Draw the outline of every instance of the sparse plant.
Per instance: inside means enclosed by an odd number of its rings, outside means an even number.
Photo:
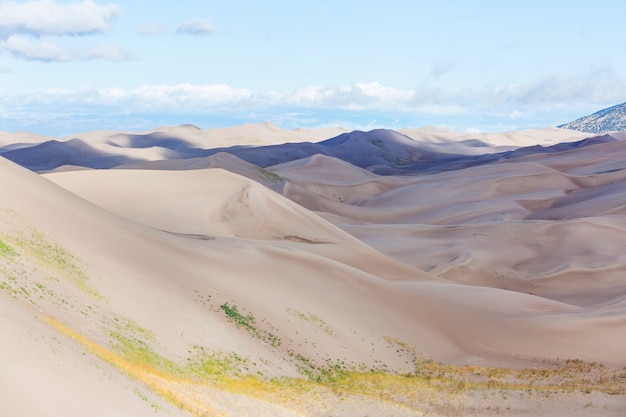
[[[278,347],[282,344],[282,340],[276,335],[268,330],[260,329],[257,326],[255,317],[250,313],[244,315],[239,310],[237,306],[233,304],[225,303],[220,306],[220,307],[224,312],[228,320],[234,323],[239,327],[244,329],[254,337],[264,341],[274,347]]]
[[[9,245],[1,240],[0,241],[0,257],[13,257],[18,255],[18,253]]]
[[[258,172],[261,174],[261,177],[269,181],[274,184],[276,184],[284,180],[284,178],[268,170],[261,167],[257,167]]]
[[[228,319],[233,322],[238,326],[242,327],[252,332],[256,332],[255,319],[253,315],[249,314],[245,315],[245,316],[240,313],[237,306],[224,303],[220,307],[225,313]]]
[[[301,320],[312,323],[318,327],[326,333],[330,335],[334,335],[334,331],[330,325],[320,317],[318,315],[311,313],[306,313],[290,308],[289,307],[286,311],[291,314],[293,314],[300,318]]]
[[[288,356],[298,363],[307,379],[285,378],[266,379],[259,373],[245,374],[247,360],[235,354],[223,354],[212,352],[202,347],[194,346],[186,363],[180,364],[158,355],[150,345],[155,341],[139,339],[150,334],[147,330],[118,318],[119,333],[112,338],[118,345],[111,351],[97,344],[53,319],[46,320],[64,334],[77,340],[98,356],[121,369],[130,376],[145,383],[157,394],[195,416],[213,412],[208,404],[200,404],[190,399],[189,392],[199,392],[206,384],[230,392],[249,396],[297,410],[304,406],[300,399],[314,395],[311,399],[327,396],[344,399],[365,398],[424,413],[424,408],[441,415],[474,415],[478,410],[475,405],[463,403],[469,393],[475,392],[487,401],[483,409],[498,413],[504,410],[497,404],[489,403],[486,394],[504,399],[512,393],[524,392],[526,398],[533,393],[550,394],[579,392],[581,384],[573,378],[577,376],[598,391],[611,394],[624,394],[624,370],[610,370],[600,365],[571,360],[549,369],[541,368],[525,370],[444,364],[429,360],[415,359],[420,372],[413,374],[397,374],[380,369],[370,369],[328,359],[323,366],[299,353],[288,351]],[[251,323],[248,316],[230,304],[226,310],[234,317],[243,317],[245,323]],[[590,401],[584,407],[594,407]],[[507,412],[515,410],[507,405]]]

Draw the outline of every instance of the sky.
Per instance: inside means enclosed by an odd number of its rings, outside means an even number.
[[[0,131],[27,130],[48,135],[67,135],[87,130],[108,129],[144,130],[164,125],[191,123],[203,128],[269,122],[285,128],[337,126],[358,129],[436,126],[467,132],[496,132],[559,125],[626,100],[626,4],[625,0],[568,1],[411,0],[257,1],[164,0],[76,1],[48,0],[0,1]]]

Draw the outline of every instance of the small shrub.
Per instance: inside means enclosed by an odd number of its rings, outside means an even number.
[[[253,315],[249,314],[245,315],[245,316],[240,313],[236,305],[231,305],[227,303],[220,306],[220,307],[225,313],[228,319],[233,322],[239,327],[243,327],[251,331],[256,332],[255,323],[255,319]]]
[[[257,167],[257,169],[263,178],[269,181],[274,184],[278,183],[284,180],[282,177],[270,171],[260,167]]]

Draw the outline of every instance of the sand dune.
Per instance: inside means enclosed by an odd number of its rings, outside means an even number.
[[[310,182],[314,181],[326,184],[348,184],[352,185],[376,177],[376,175],[364,169],[355,166],[340,159],[317,154],[313,156],[288,162],[284,164],[276,165],[270,168],[271,172],[276,173],[292,182]]]
[[[258,185],[223,171],[208,170],[178,171],[114,170],[51,174],[47,177],[102,207],[131,220],[158,229],[189,236],[236,238],[276,241],[293,240],[310,247],[304,251],[354,267],[359,264],[349,259],[367,259],[366,249],[356,250],[350,238],[325,222]],[[326,205],[322,211],[351,219],[355,223],[368,222],[366,228],[373,229],[372,223],[394,224],[465,225],[490,224],[501,229],[514,222],[521,222],[555,201],[576,185],[567,176],[536,162],[493,164],[475,168],[470,176],[466,170],[418,178],[373,178],[350,185],[330,183],[333,191],[320,198],[320,183],[310,183],[315,192],[306,194],[311,201],[329,200],[328,194],[335,194],[336,212]],[[506,269],[492,260],[494,249],[488,247],[477,253],[474,247],[460,254],[451,251],[459,261],[439,266],[441,278],[454,278],[460,274],[456,281],[472,285],[482,284],[483,297],[506,297],[510,315],[516,302],[508,300],[509,293],[489,295],[493,288],[514,289],[526,294],[533,284],[522,279],[544,270],[546,276],[563,269],[584,270],[586,263],[597,263],[599,255],[590,255],[589,260],[577,259],[577,264],[569,265],[570,258],[557,263],[545,248],[557,244],[544,242],[541,250],[517,251],[514,242],[531,240],[512,235],[510,239],[498,239],[496,245],[503,247],[505,241],[514,241],[503,253],[520,253],[519,259],[508,257],[511,262]],[[542,305],[541,311],[571,308],[561,303],[589,290],[589,285],[579,284],[579,291],[574,290],[574,284],[551,304],[545,299],[522,301],[521,311],[526,311],[526,303]],[[496,270],[487,272],[492,276],[514,274],[522,282],[521,287],[498,285],[498,279],[485,280],[485,269],[474,270],[458,262],[463,259],[477,260],[481,258],[479,264]],[[360,264],[361,270],[375,276],[400,275],[377,257],[377,261]],[[307,187],[307,181],[289,181],[284,188],[285,195],[304,204],[297,196],[291,195],[292,187]],[[406,269],[403,281],[433,281],[417,271]],[[329,244],[348,245],[345,250],[349,255],[338,256],[338,250],[326,251]],[[426,260],[415,249],[426,244],[414,241],[412,257]],[[436,201],[419,197],[432,194],[436,188],[438,195]],[[353,224],[345,229],[358,236],[358,226]],[[538,240],[543,234],[552,235],[537,228],[534,235]],[[572,249],[580,252],[586,249],[583,241]],[[531,261],[539,256],[546,259],[542,265]],[[450,284],[442,284],[442,293],[451,291]],[[375,241],[364,240],[385,253],[385,247],[377,247]],[[535,293],[551,300],[539,288]],[[572,303],[571,307],[578,312],[579,303]],[[439,333],[446,326],[441,323],[437,323]],[[482,299],[472,309],[485,305]],[[303,163],[301,169],[310,169],[310,164]],[[614,252],[607,254],[607,259],[614,259]],[[563,229],[572,232],[572,226],[567,225]],[[472,281],[474,276],[480,277],[479,283]],[[432,293],[428,299],[438,299]],[[368,269],[376,266],[376,273]],[[157,189],[149,184],[160,184]],[[414,319],[415,313],[406,313]],[[450,316],[439,312],[442,317]]]
[[[417,410],[355,396],[345,396],[343,406],[333,403],[334,394],[302,400],[262,399],[198,379],[215,360],[247,375],[309,377],[330,364],[356,370],[415,373],[414,357],[462,365],[539,366],[561,359],[585,360],[614,368],[626,367],[626,284],[624,274],[626,167],[622,166],[626,144],[619,135],[586,143],[553,146],[563,138],[572,138],[571,132],[556,131],[537,148],[510,158],[495,156],[494,146],[513,146],[516,135],[486,136],[450,146],[455,152],[431,151],[398,133],[379,131],[338,136],[327,142],[244,148],[181,159],[181,153],[194,154],[207,133],[189,125],[139,135],[107,133],[104,141],[81,139],[55,142],[54,148],[79,156],[83,145],[91,148],[84,164],[94,168],[106,157],[127,161],[120,169],[69,169],[38,175],[0,157],[0,213],[0,328],[7,337],[0,338],[1,385],[10,387],[10,401],[0,402],[0,415],[85,415],[89,403],[99,408],[95,415],[154,415],[154,410],[186,415],[158,396],[177,400],[190,414],[243,415],[255,409],[258,415],[354,415],[359,404],[365,413],[419,415]],[[424,156],[441,172],[382,176],[400,158],[420,160]],[[41,145],[29,148],[41,167],[48,166]],[[56,387],[35,403],[25,401],[31,394],[52,385]],[[621,406],[606,399],[607,410],[617,417]],[[278,149],[288,151],[290,157],[275,165],[284,156],[272,154]],[[66,404],[75,396],[85,399],[71,407]],[[591,415],[582,406],[571,415]],[[310,153],[323,148],[334,152]],[[142,149],[153,153],[138,157]]]
[[[25,146],[31,146],[34,144],[42,143],[54,139],[54,138],[46,136],[23,131],[14,132],[12,133],[0,131],[0,149],[24,147]]]
[[[117,166],[118,169],[139,169],[162,170],[196,170],[210,168],[220,168],[230,172],[236,173],[253,180],[270,188],[280,188],[282,182],[282,178],[272,172],[255,165],[249,163],[227,152],[219,152],[209,156],[184,159],[169,159],[128,163]]]
[[[269,240],[280,240],[290,236],[312,242],[357,241],[350,236],[299,206],[255,182],[221,169],[211,169],[175,171],[153,170],[105,170],[56,173],[43,175],[48,179],[106,209],[141,224],[173,233]]]
[[[186,159],[206,156],[219,152],[219,149],[236,146],[267,146],[290,142],[315,142],[345,132],[341,129],[335,128],[315,130],[303,129],[285,130],[268,123],[202,130],[192,125],[164,127],[140,133],[128,132],[100,131],[82,133],[63,138],[52,138],[20,132],[13,134],[0,132],[0,154],[21,165],[36,171],[49,171],[64,165],[71,165],[95,168],[109,168],[130,162],[151,161],[167,159]],[[214,153],[206,150],[217,149]]]
[[[562,129],[550,129],[500,134],[459,134],[431,128],[405,130],[407,135],[389,130],[379,129],[368,132],[344,132],[330,139],[323,135],[342,132],[338,129],[312,130],[284,130],[268,124],[202,130],[192,125],[162,128],[140,133],[102,131],[80,134],[66,138],[49,140],[38,143],[33,138],[0,149],[1,155],[39,173],[58,169],[64,165],[91,168],[110,168],[129,163],[152,161],[197,159],[223,152],[228,152],[250,163],[263,168],[317,155],[324,155],[340,159],[373,172],[386,175],[416,172],[438,172],[485,164],[506,158],[547,151],[544,147],[565,146],[569,143],[587,144],[584,139],[591,135]]]
[[[499,133],[462,133],[439,127],[423,127],[419,128],[407,128],[397,130],[401,133],[419,141],[450,144],[449,146],[463,146],[468,144],[464,141],[474,140],[473,144],[482,144],[483,151],[490,152],[489,148],[502,149],[502,147],[510,147],[515,148],[538,145],[547,146],[565,142],[572,142],[592,136],[588,133],[584,133],[577,130],[554,128],[550,128],[532,129]],[[472,146],[472,141],[468,143]]]
[[[510,161],[429,176],[409,177],[383,177],[359,182],[351,186],[301,182],[284,186],[285,195],[311,209],[325,213],[325,217],[372,246],[405,262],[455,281],[537,294],[551,299],[568,300],[575,304],[593,304],[623,297],[623,282],[619,276],[624,267],[622,249],[626,243],[623,225],[626,185],[626,170],[621,169],[626,142],[613,142],[555,153],[539,154]]]

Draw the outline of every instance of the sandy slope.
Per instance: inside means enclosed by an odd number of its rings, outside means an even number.
[[[170,360],[184,363],[196,348],[241,355],[252,373],[296,376],[309,364],[337,363],[406,372],[414,366],[396,343],[410,344],[426,358],[463,364],[536,365],[559,358],[576,358],[620,367],[626,365],[626,302],[624,218],[626,167],[622,166],[626,142],[612,142],[547,154],[535,154],[491,164],[431,175],[379,176],[333,157],[314,156],[261,170],[232,156],[217,155],[204,159],[161,162],[157,171],[140,164],[131,169],[58,172],[39,176],[1,158],[0,284],[0,329],[10,337],[0,339],[3,385],[13,382],[11,401],[0,402],[1,414],[56,415],[52,410],[64,409],[67,415],[83,415],[88,403],[102,404],[102,414],[152,415],[154,408],[168,405],[93,356],[73,340],[58,334],[44,319],[51,317],[105,348],[115,350],[117,331],[139,339]],[[235,415],[254,408],[262,415],[294,415],[278,406],[210,389],[198,399],[215,411]],[[223,305],[238,306],[240,313],[253,317],[252,330],[236,326],[226,317]],[[55,386],[37,404],[26,405],[23,398],[42,385]],[[66,405],[70,397],[83,399],[72,409]]]
[[[236,146],[255,146],[268,145],[289,142],[315,142],[335,136],[346,131],[339,128],[315,129],[297,129],[289,130],[278,127],[270,123],[248,124],[223,128],[200,129],[192,125],[172,126],[166,126],[138,133],[122,132],[89,132],[71,136],[91,141],[106,138],[113,143],[126,147],[135,140],[144,138],[148,141],[153,143],[155,138],[160,139],[168,139],[172,138],[195,146],[199,148],[216,148]]]
[[[46,136],[23,131],[20,131],[12,133],[0,131],[0,148],[22,146],[28,146],[33,144],[42,143],[49,140],[54,138]]]
[[[114,170],[51,174],[46,176],[67,188],[124,217],[161,230],[208,239],[215,238],[244,238],[251,251],[264,253],[257,261],[280,259],[281,266],[266,277],[284,301],[295,295],[285,289],[286,283],[294,284],[295,275],[308,276],[323,286],[335,287],[338,276],[365,290],[370,312],[373,304],[395,319],[388,321],[372,316],[369,322],[370,332],[403,337],[423,350],[446,360],[466,360],[474,356],[483,360],[507,360],[514,363],[519,356],[543,359],[554,357],[577,357],[620,364],[624,359],[623,344],[607,343],[614,339],[613,333],[605,331],[605,326],[617,332],[620,323],[593,310],[581,310],[577,302],[571,305],[544,296],[539,297],[521,292],[501,291],[496,285],[468,287],[442,281],[384,259],[356,243],[327,223],[265,189],[242,178],[219,170],[173,171]],[[526,164],[503,165],[507,178],[498,165],[479,168],[476,175],[469,177],[460,171],[448,174],[452,191],[433,206],[431,200],[415,198],[424,194],[423,187],[432,188],[432,181],[441,186],[441,177],[420,178],[414,185],[401,178],[401,186],[382,193],[378,188],[369,200],[360,188],[358,204],[348,195],[336,203],[345,210],[337,213],[345,217],[352,213],[352,220],[385,223],[406,225],[424,219],[433,225],[493,223],[497,227],[507,227],[501,221],[523,219],[531,212],[510,198],[512,187],[502,178],[519,181],[519,173],[533,171]],[[467,253],[453,254],[457,259],[440,275],[473,285],[475,275],[484,285],[485,275],[509,274],[521,265],[528,264],[526,275],[535,274],[542,267],[528,262],[538,256],[538,251],[515,252],[515,245],[509,243],[512,263],[507,268],[494,262],[478,262],[485,267],[476,271],[466,267],[461,274],[453,272],[470,261]],[[530,180],[522,195],[534,195],[548,183],[565,190],[571,183],[556,176],[542,185]],[[596,340],[589,345],[580,342],[574,345],[566,336],[577,323]],[[351,317],[366,317],[372,314],[362,310],[364,303],[360,297],[347,305]],[[294,254],[283,253],[283,246],[267,243],[293,241],[302,247]],[[332,314],[337,307],[323,305],[324,317],[339,317],[347,315],[343,309]],[[319,271],[326,270],[323,277],[309,270],[295,272],[303,267],[317,265]],[[509,238],[515,243],[519,236],[507,233],[507,240],[497,239],[497,246],[503,247]],[[570,286],[566,292],[576,294],[587,289]],[[418,259],[427,259],[415,250],[411,255]],[[285,186],[285,195],[291,195],[291,183]],[[416,336],[421,332],[434,333],[427,338]],[[278,270],[295,268],[293,275]],[[494,180],[498,187],[482,184]],[[489,327],[482,322],[492,315]],[[402,279],[397,285],[386,279]],[[593,348],[599,339],[607,342]],[[205,245],[217,244],[218,239],[209,241]],[[563,269],[557,264],[548,271]],[[492,253],[487,246],[481,253]],[[359,268],[350,273],[346,268]],[[375,322],[381,323],[377,332]],[[539,232],[534,238],[541,240]],[[424,246],[414,243],[410,247]]]
[[[446,143],[453,147],[462,146],[471,140],[481,142],[485,151],[489,152],[489,147],[493,148],[504,147],[518,147],[538,145],[548,146],[564,142],[571,142],[585,138],[590,136],[590,134],[575,130],[554,128],[554,127],[498,133],[465,133],[453,131],[438,127],[422,127],[420,128],[409,128],[399,129],[398,131],[416,140],[437,143]]]
[[[538,154],[511,161],[429,176],[409,177],[382,177],[358,181],[351,185],[329,181],[315,182],[295,181],[286,185],[283,193],[304,206],[320,212],[343,228],[381,251],[422,269],[459,282],[516,290],[580,304],[595,304],[606,298],[617,303],[624,298],[624,282],[620,277],[624,267],[622,248],[626,245],[623,216],[626,205],[626,171],[623,164],[625,142],[615,142],[546,155]],[[276,174],[289,175],[276,166]]]

